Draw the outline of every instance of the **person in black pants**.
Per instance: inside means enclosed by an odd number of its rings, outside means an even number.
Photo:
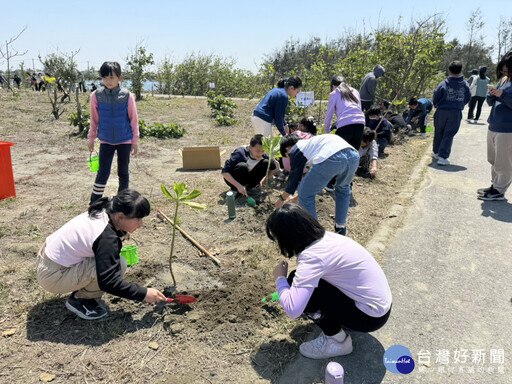
[[[247,196],[247,192],[246,188],[261,188],[266,178],[266,174],[269,163],[269,156],[264,152],[262,144],[263,135],[259,134],[252,137],[249,146],[240,147],[236,149],[225,163],[224,167],[221,172],[225,181],[233,191],[237,191],[242,195]],[[278,169],[276,162],[272,161],[270,168],[269,177],[276,173]]]
[[[282,261],[275,267],[273,272],[280,303],[289,317],[296,318],[302,315],[314,321],[322,331],[317,338],[301,344],[299,350],[303,356],[314,359],[323,359],[350,354],[353,350],[352,338],[349,331],[372,332],[383,327],[389,318],[392,305],[392,294],[384,272],[370,253],[354,240],[328,231],[305,209],[295,204],[286,204],[269,215],[266,226],[267,236],[278,245],[282,255],[287,258],[297,257],[297,269],[288,274],[288,261]]]

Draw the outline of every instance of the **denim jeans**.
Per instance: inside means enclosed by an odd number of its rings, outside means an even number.
[[[462,113],[460,110],[452,109],[437,109],[434,115],[434,128],[435,126],[433,145],[433,152],[438,154],[441,157],[447,159],[450,155],[454,137],[459,130],[462,117]]]
[[[348,210],[350,201],[351,187],[350,185],[359,164],[359,156],[358,152],[352,148],[346,148],[334,154],[323,162],[314,165],[309,171],[301,182],[298,188],[299,200],[299,205],[304,208],[317,219],[316,204],[316,194],[320,193],[332,178],[336,176],[335,193],[335,221],[339,224],[345,224],[347,219]]]

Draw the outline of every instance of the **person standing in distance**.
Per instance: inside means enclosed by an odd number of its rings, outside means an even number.
[[[359,91],[362,109],[364,113],[373,106],[375,100],[376,94],[377,79],[385,74],[385,68],[381,65],[376,65],[373,71],[367,74],[364,79]]]
[[[90,152],[94,152],[94,142],[97,137],[100,141],[99,162],[99,170],[94,184],[90,202],[91,204],[103,196],[110,173],[114,155],[117,151],[117,159],[119,183],[118,192],[129,188],[129,171],[130,153],[135,156],[138,151],[139,136],[138,117],[134,96],[125,88],[120,88],[120,82],[124,79],[118,62],[106,62],[101,65],[100,72],[104,85],[91,94],[91,122],[88,136],[89,142],[88,147]]]

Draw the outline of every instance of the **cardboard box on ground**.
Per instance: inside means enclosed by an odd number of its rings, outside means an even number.
[[[217,146],[211,146],[207,147],[184,147],[180,152],[183,162],[183,170],[196,170],[217,169],[221,169],[221,156],[225,151],[220,152],[220,148]]]

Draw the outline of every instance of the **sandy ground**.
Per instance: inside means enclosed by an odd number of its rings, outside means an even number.
[[[23,92],[18,100],[3,91],[0,95],[0,140],[16,143],[11,149],[17,198],[0,201],[0,331],[5,333],[0,344],[0,383],[37,383],[44,374],[54,375],[54,383],[278,383],[287,363],[298,355],[298,346],[314,328],[308,321],[288,319],[277,303],[261,304],[261,298],[275,289],[271,271],[281,257],[264,232],[265,219],[272,208],[266,193],[256,195],[259,205],[253,209],[238,197],[236,220],[228,220],[225,199],[226,187],[218,170],[184,172],[178,150],[186,146],[215,145],[226,151],[222,161],[238,146],[247,144],[251,135],[250,116],[258,100],[238,101],[237,124],[231,127],[217,127],[211,118],[205,100],[150,98],[138,103],[139,117],[147,122],[178,123],[189,131],[183,138],[170,140],[146,139],[141,143],[140,152],[131,162],[131,186],[150,199],[153,212],[128,243],[137,242],[139,249],[140,263],[129,268],[125,279],[163,290],[172,286],[168,271],[171,228],[155,212],[159,208],[172,217],[173,205],[159,190],[162,183],[171,189],[173,182],[184,182],[203,193],[196,201],[208,205],[208,210],[198,211],[183,206],[180,211],[181,227],[222,262],[219,267],[181,236],[177,237],[174,269],[178,292],[194,295],[199,301],[191,305],[149,305],[104,295],[104,303],[111,311],[106,318],[93,322],[82,321],[64,308],[65,296],[46,293],[36,284],[35,255],[46,237],[70,219],[86,210],[95,175],[87,169],[87,141],[70,135],[74,130],[65,118],[73,109],[73,105],[66,105],[67,112],[57,122],[50,114],[50,105],[46,94]],[[370,240],[382,220],[389,216],[389,208],[396,203],[402,188],[430,141],[415,138],[388,148],[389,157],[379,162],[379,172],[376,180],[356,178],[354,182],[354,198],[358,204],[349,211],[349,235],[364,245]],[[333,196],[324,194],[318,198],[319,221],[329,229],[333,228]],[[117,185],[115,165],[107,189],[107,194],[115,194]],[[274,180],[268,190],[273,201],[283,186]],[[158,344],[156,349],[149,348],[152,341]]]

